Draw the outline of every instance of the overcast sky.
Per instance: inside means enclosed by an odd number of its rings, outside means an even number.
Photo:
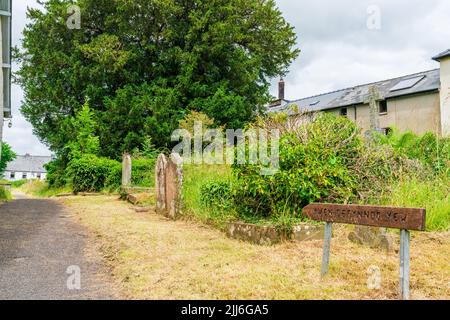
[[[295,28],[298,35],[298,46],[302,51],[298,59],[292,64],[289,74],[286,78],[286,99],[295,99],[357,85],[405,75],[439,67],[438,63],[431,60],[431,56],[450,48],[450,0],[338,0],[276,0],[285,17]],[[13,128],[5,128],[5,139],[18,154],[30,153],[36,155],[47,155],[51,153],[41,144],[33,134],[31,126],[24,120],[19,111],[22,95],[21,89],[14,85],[12,94],[13,104]],[[13,45],[19,44],[22,30],[26,23],[25,11],[27,6],[36,6],[36,0],[13,0]],[[276,96],[276,79],[271,91]]]

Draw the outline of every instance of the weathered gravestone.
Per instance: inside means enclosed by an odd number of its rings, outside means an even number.
[[[401,230],[400,248],[400,294],[405,301],[409,298],[410,235],[409,230],[425,231],[426,209],[388,207],[376,206],[349,205],[327,204],[311,204],[303,209],[303,213],[311,219],[326,222],[324,246],[322,265],[322,277],[328,273],[331,239],[332,227],[332,223],[337,223],[352,224],[362,226],[367,226],[387,228],[395,228]]]
[[[130,154],[124,153],[122,159],[122,187],[125,188],[129,187],[131,184],[132,163],[132,160]]]
[[[156,172],[155,176],[156,200],[156,212],[172,219],[176,219],[181,211],[181,192],[183,176],[182,171],[182,158],[177,154],[173,154],[168,158],[166,155],[162,154],[158,157],[155,170]]]

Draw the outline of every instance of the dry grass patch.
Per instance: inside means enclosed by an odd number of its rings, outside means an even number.
[[[221,232],[204,225],[183,221],[174,222],[152,213],[137,213],[132,206],[113,197],[102,196],[94,198],[72,197],[61,199],[77,220],[95,234],[94,241],[100,247],[124,296],[131,299],[374,299],[398,299],[398,253],[389,254],[350,243],[346,238],[348,227],[340,226],[336,228],[332,244],[330,276],[320,281],[320,267],[322,251],[322,241],[282,244],[271,247],[260,247],[228,238]],[[411,281],[412,299],[450,299],[450,246],[449,233],[433,234],[413,234],[411,253]],[[367,269],[372,265],[380,267],[382,274],[382,290],[368,290],[367,285]]]

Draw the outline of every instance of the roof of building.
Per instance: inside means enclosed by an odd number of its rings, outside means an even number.
[[[450,49],[447,50],[440,53],[431,59],[438,61],[445,57],[449,57],[450,55]]]
[[[370,86],[375,86],[378,90],[382,99],[392,98],[397,97],[414,94],[439,90],[440,86],[440,69],[434,69],[397,78],[366,84],[322,94],[288,102],[276,107],[270,108],[270,112],[277,112],[285,110],[295,105],[299,107],[304,111],[312,112],[368,103],[368,95]]]
[[[22,156],[18,155],[15,160],[9,162],[7,166],[6,171],[13,172],[26,172],[45,173],[46,171],[44,165],[51,161],[53,157],[47,156],[32,156],[27,154]]]

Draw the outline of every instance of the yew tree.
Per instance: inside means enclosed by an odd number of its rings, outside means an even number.
[[[270,99],[268,91],[270,79],[286,73],[288,67],[298,54],[295,32],[272,0],[37,0],[41,5],[39,9],[28,8],[29,22],[24,30],[21,48],[15,51],[15,57],[21,66],[15,77],[26,93],[20,111],[33,126],[35,134],[55,152],[60,154],[68,142],[76,137],[76,130],[71,125],[71,120],[87,100],[95,116],[101,155],[116,158],[124,151],[139,148],[148,136],[158,146],[169,146],[171,132],[182,118],[192,110],[205,113],[219,125],[238,129],[250,121]],[[72,3],[81,8],[81,29],[67,28],[68,8]]]

